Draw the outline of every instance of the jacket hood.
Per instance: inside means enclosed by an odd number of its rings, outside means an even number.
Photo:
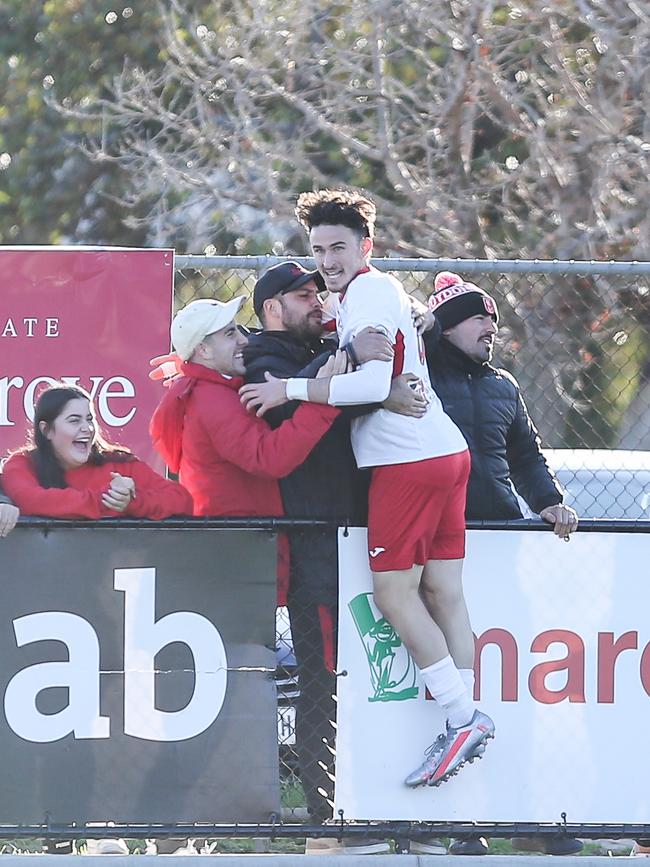
[[[184,362],[182,366],[184,375],[176,380],[167,391],[152,416],[149,429],[154,447],[163,458],[168,468],[174,473],[178,473],[181,465],[184,424],[189,399],[198,382],[209,382],[236,390],[243,384],[243,379],[239,377],[228,378],[204,366],[190,362]]]

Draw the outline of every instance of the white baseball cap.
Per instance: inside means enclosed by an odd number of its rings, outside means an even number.
[[[201,341],[207,336],[227,326],[234,318],[245,298],[239,296],[227,302],[209,299],[202,299],[191,302],[175,315],[171,328],[171,340],[177,353],[183,361],[188,360]]]

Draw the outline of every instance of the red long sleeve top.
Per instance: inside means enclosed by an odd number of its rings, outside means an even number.
[[[195,515],[228,516],[283,516],[283,510],[277,479],[286,476],[305,460],[311,450],[330,427],[340,410],[329,406],[304,403],[295,414],[273,431],[265,421],[246,411],[240,402],[238,391],[244,381],[240,378],[227,378],[201,365],[187,362],[183,366],[185,377],[177,381],[167,392],[153,415],[150,429],[154,445],[173,472],[180,472],[180,479],[193,496]]]
[[[108,460],[100,466],[87,464],[65,473],[66,488],[45,488],[40,485],[28,453],[15,454],[6,461],[2,476],[4,489],[24,515],[71,519],[94,519],[125,516],[158,520],[174,515],[191,515],[193,511],[192,498],[186,489],[178,483],[165,479],[139,460],[121,462]],[[133,478],[135,485],[135,495],[123,513],[104,507],[100,495],[108,490],[112,471]]]

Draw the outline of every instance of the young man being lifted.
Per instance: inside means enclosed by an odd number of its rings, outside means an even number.
[[[474,642],[462,588],[462,568],[465,549],[465,498],[470,461],[464,437],[445,412],[430,383],[421,342],[412,320],[411,305],[400,283],[370,266],[376,211],[373,201],[355,192],[328,190],[300,195],[295,213],[309,235],[316,266],[335,302],[337,327],[342,345],[368,326],[384,330],[394,345],[394,361],[368,361],[350,373],[315,380],[267,378],[267,383],[243,387],[242,400],[259,414],[290,399],[341,406],[382,402],[387,397],[393,377],[406,373],[416,374],[428,401],[427,412],[420,418],[401,416],[381,408],[352,422],[352,442],[358,466],[373,468],[369,497],[368,544],[375,604],[395,629],[421,671],[423,682],[446,714],[446,731],[437,736],[421,765],[404,779],[407,786],[438,785],[449,779],[466,762],[481,755],[494,732],[493,720],[472,705]]]

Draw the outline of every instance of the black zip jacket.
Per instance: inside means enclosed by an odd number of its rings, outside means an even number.
[[[345,408],[302,465],[279,481],[285,512],[288,517],[305,518],[336,518],[353,525],[365,525],[367,517],[368,474],[357,468],[350,441],[350,418],[367,408]],[[264,382],[265,371],[281,378],[298,377],[313,378],[337,347],[332,340],[316,339],[307,344],[285,331],[263,331],[249,334],[249,342],[244,351],[247,382]],[[291,592],[302,589],[316,602],[335,605],[338,568],[336,534],[319,532],[291,533]],[[294,413],[301,402],[293,401],[266,412],[264,419],[275,429]]]
[[[439,334],[438,327],[425,336],[427,362],[433,386],[446,411],[462,432],[469,446],[472,463],[467,495],[466,518],[472,520],[516,519],[523,517],[509,480],[534,512],[538,513],[546,507],[563,502],[562,492],[541,451],[538,433],[528,413],[517,382],[507,371],[495,368],[488,363],[478,364]]]

